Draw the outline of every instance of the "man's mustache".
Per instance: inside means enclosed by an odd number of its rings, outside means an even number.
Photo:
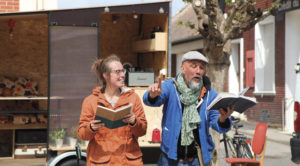
[[[202,79],[202,76],[198,74],[197,74],[194,76],[192,77],[195,78]]]

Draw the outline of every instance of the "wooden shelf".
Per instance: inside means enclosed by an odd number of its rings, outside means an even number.
[[[8,97],[0,97],[0,100],[47,100],[48,98],[49,97],[41,96],[10,96]]]
[[[48,97],[46,96],[10,96],[6,97],[0,97],[0,100],[48,100]],[[55,96],[51,96],[50,99],[64,99],[63,97]]]
[[[67,146],[63,145],[63,146],[58,148],[58,147],[53,146],[49,146],[49,150],[56,151],[70,151],[75,150],[75,147]],[[81,144],[81,149],[82,151],[86,151],[87,147],[86,147],[82,145]]]
[[[0,130],[18,129],[47,129],[47,125],[46,123],[44,124],[1,124],[0,126]]]
[[[44,114],[49,112],[45,110],[34,110],[36,111],[28,110],[15,110],[13,111],[0,111],[0,115],[3,114],[1,115],[6,114],[32,114],[43,113]]]
[[[166,32],[157,32],[155,33],[155,37],[154,39],[150,39],[135,41],[133,44],[133,51],[136,52],[148,52],[163,51],[167,51],[167,44],[168,36]]]

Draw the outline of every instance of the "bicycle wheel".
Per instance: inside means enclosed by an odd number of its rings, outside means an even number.
[[[221,142],[223,142],[224,146],[220,146],[220,152],[219,152],[221,160],[222,159],[235,157],[236,155],[233,144],[232,145],[232,141],[231,138],[227,137],[226,136],[224,140],[223,138]]]
[[[241,144],[240,149],[240,153],[242,158],[253,158],[253,156],[250,144],[247,143],[243,141]]]
[[[235,152],[235,147],[233,143],[233,140],[232,139],[228,139],[227,143],[229,144],[227,144],[228,146],[229,157],[233,158],[237,157],[236,150]]]

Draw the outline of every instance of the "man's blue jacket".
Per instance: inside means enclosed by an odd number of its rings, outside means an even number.
[[[159,107],[164,104],[163,108],[162,127],[162,136],[161,149],[170,159],[177,160],[177,145],[180,134],[182,123],[182,105],[179,98],[180,94],[177,92],[175,84],[173,79],[168,79],[162,83],[162,92],[160,96],[158,96],[154,103],[151,103],[148,98],[149,94],[149,90],[144,94],[143,99],[144,104],[150,106]],[[213,100],[217,95],[216,91],[212,88],[210,88],[210,82],[208,77],[203,76],[204,85],[207,90],[206,94],[204,95],[202,104],[198,108],[199,113],[201,118],[201,122],[198,127],[199,131],[199,136],[202,152],[204,163],[206,165],[211,161],[212,157],[212,151],[215,146],[209,131],[210,126],[215,130],[221,133],[227,132],[231,127],[231,120],[228,128],[223,128],[219,125],[218,121],[219,117],[219,112],[216,110],[206,110],[207,107]]]

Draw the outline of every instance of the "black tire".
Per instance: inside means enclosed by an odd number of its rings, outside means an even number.
[[[64,160],[60,162],[59,162],[57,166],[86,166],[86,161],[84,160],[80,160],[78,165],[77,163],[77,159],[75,158],[71,158]]]

